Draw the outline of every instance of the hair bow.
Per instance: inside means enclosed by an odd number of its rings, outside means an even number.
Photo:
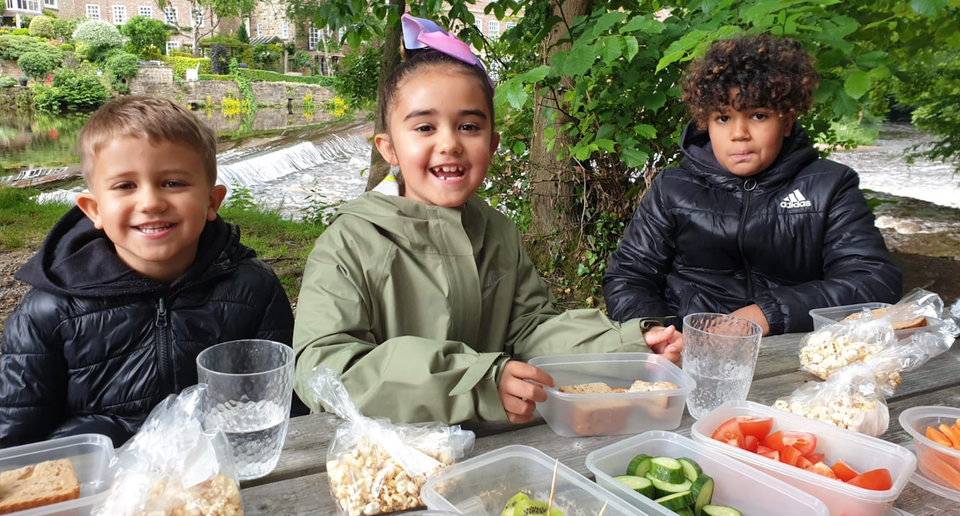
[[[487,77],[491,90],[495,89],[494,84],[482,63],[473,53],[467,44],[455,37],[450,35],[433,21],[404,14],[401,18],[402,33],[404,47],[408,50],[424,49],[425,48],[435,50],[468,64],[480,67]]]

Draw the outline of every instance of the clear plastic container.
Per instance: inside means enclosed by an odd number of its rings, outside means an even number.
[[[696,441],[748,464],[822,500],[827,506],[832,516],[884,516],[906,485],[916,469],[916,457],[898,445],[808,418],[749,401],[734,401],[725,403],[694,424],[690,436]],[[761,456],[711,439],[712,432],[724,422],[737,416],[772,417],[774,421],[772,431],[787,430],[814,433],[817,438],[816,452],[825,454],[824,462],[829,465],[841,459],[857,471],[864,472],[880,468],[888,468],[893,483],[892,488],[884,491],[870,490],[854,486]]]
[[[430,510],[458,511],[471,516],[500,516],[508,500],[519,492],[523,492],[533,499],[545,502],[549,500],[556,460],[531,446],[511,445],[470,459],[443,469],[428,477],[420,493],[423,501]],[[568,516],[596,516],[604,505],[608,504],[603,516],[638,516],[644,513],[603,489],[563,464],[558,465],[553,506]]]
[[[586,466],[594,474],[599,485],[613,492],[647,514],[661,516],[675,516],[674,512],[666,509],[652,500],[626,487],[614,480],[614,476],[623,475],[632,458],[641,453],[652,456],[686,457],[697,462],[705,473],[715,480],[715,488],[712,503],[732,507],[740,511],[745,516],[763,516],[774,514],[781,516],[828,516],[828,509],[820,500],[750,467],[679,434],[661,431],[651,431],[594,451],[586,456]]]
[[[537,404],[537,409],[553,431],[559,435],[568,437],[602,435],[635,434],[650,430],[670,430],[679,427],[687,396],[696,384],[690,376],[661,356],[645,353],[602,353],[540,356],[528,361],[553,376],[555,387],[546,387],[548,400]],[[667,381],[677,385],[679,389],[648,392],[622,393],[577,394],[559,392],[556,388],[563,386],[602,382],[613,388],[629,388],[637,379],[649,382]]]
[[[900,426],[912,437],[918,463],[918,473],[925,482],[918,482],[915,475],[914,483],[927,490],[956,501],[960,501],[960,485],[955,485],[950,482],[960,483],[960,451],[956,450],[935,442],[924,435],[928,426],[938,429],[942,423],[952,427],[960,420],[960,408],[941,406],[919,406],[904,410],[899,417]],[[939,490],[931,489],[929,484],[934,484]]]
[[[814,332],[824,326],[836,323],[853,314],[867,310],[874,310],[891,306],[890,304],[879,302],[872,302],[841,306],[813,309],[809,311],[811,317],[813,322]],[[893,331],[898,340],[902,340],[908,338],[916,332],[932,331],[943,324],[943,320],[927,317],[927,326],[899,330]]]
[[[82,434],[0,450],[0,472],[12,470],[46,461],[68,459],[72,463],[80,485],[80,497],[77,499],[12,513],[18,516],[89,516],[94,505],[104,500],[108,494],[110,484],[109,465],[114,456],[114,450],[112,442],[108,437],[97,434]]]

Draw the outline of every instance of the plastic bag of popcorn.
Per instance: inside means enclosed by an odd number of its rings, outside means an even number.
[[[865,310],[851,315],[835,324],[828,325],[808,334],[801,340],[800,357],[802,369],[825,380],[835,371],[850,364],[868,360],[886,348],[899,343],[895,331],[925,326],[930,318],[940,318],[944,303],[937,294],[921,289],[915,289],[893,306],[874,310]]]
[[[205,431],[202,426],[201,402],[206,385],[188,387],[178,395],[170,395],[152,411],[137,434],[119,450],[109,469],[113,479],[109,495],[102,504],[94,508],[93,516],[243,516],[243,508],[233,460],[226,437],[219,429]]]
[[[335,413],[343,419],[327,451],[327,473],[333,498],[337,501],[341,513],[349,516],[372,515],[414,509],[423,506],[420,496],[420,490],[428,475],[462,457],[472,449],[475,439],[474,433],[456,426],[447,426],[440,423],[406,424],[393,424],[387,419],[366,417],[356,407],[338,376],[332,369],[320,366],[313,369],[306,385],[326,410]]]
[[[834,371],[826,382],[809,382],[796,390],[788,397],[777,400],[774,407],[873,436],[879,436],[887,430],[889,423],[889,415],[885,400],[901,383],[901,372],[915,370],[932,358],[948,350],[954,341],[957,330],[956,325],[951,321],[935,333],[915,333],[909,339],[884,348],[865,361],[851,364]]]

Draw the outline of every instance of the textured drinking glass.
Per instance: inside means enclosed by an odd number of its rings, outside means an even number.
[[[209,429],[217,425],[224,432],[231,446],[239,480],[249,480],[265,476],[277,465],[286,434],[293,393],[294,351],[290,346],[267,340],[239,340],[219,344],[202,351],[197,358],[199,382],[208,384],[204,401],[204,426]]]
[[[742,318],[729,315],[706,313],[696,313],[685,316],[683,322],[683,349],[681,355],[682,369],[696,381],[697,385],[687,398],[687,408],[692,417],[698,420],[710,411],[729,400],[745,400],[750,389],[759,350],[762,330],[758,324]]]

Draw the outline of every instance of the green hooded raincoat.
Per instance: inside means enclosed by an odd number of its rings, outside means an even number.
[[[642,336],[640,319],[616,324],[598,310],[573,310],[560,314],[548,289],[522,247],[521,237],[514,223],[474,195],[462,209],[438,207],[370,191],[342,207],[309,256],[300,293],[293,341],[297,356],[295,388],[303,401],[315,411],[323,410],[304,384],[313,367],[323,364],[337,371],[360,411],[367,416],[387,417],[396,422],[440,421],[451,424],[469,420],[506,420],[506,416],[498,395],[497,382],[507,359],[527,360],[537,355],[648,350]]]

